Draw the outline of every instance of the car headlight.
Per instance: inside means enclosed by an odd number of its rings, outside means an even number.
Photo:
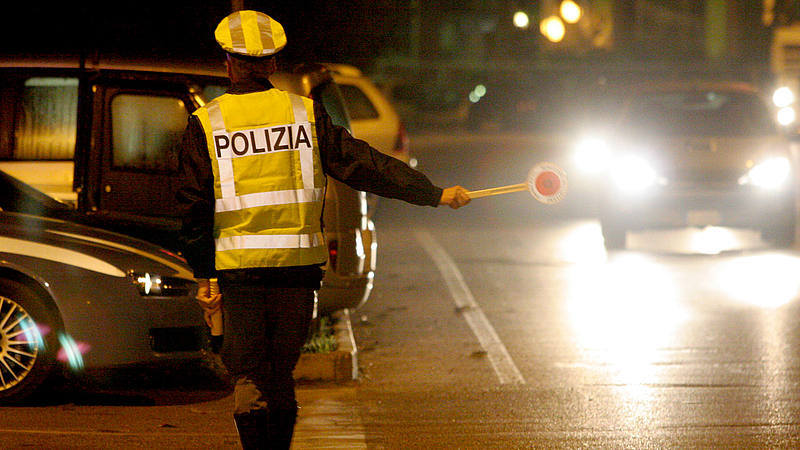
[[[615,161],[609,175],[619,190],[627,194],[635,194],[654,186],[658,181],[658,175],[648,161],[641,157],[630,155]]]
[[[788,87],[784,86],[776,89],[773,93],[772,99],[775,106],[779,108],[783,108],[788,106],[794,103],[795,99],[793,91]]]
[[[789,160],[785,157],[773,157],[762,162],[756,165],[749,170],[747,174],[740,178],[739,183],[743,185],[750,184],[767,189],[776,189],[784,185],[788,179],[791,169]]]
[[[788,126],[795,122],[796,118],[796,113],[794,108],[790,106],[787,106],[780,109],[777,113],[777,120],[780,125],[784,126]]]
[[[166,277],[147,272],[138,272],[130,271],[129,278],[138,289],[141,296],[166,296],[173,297],[189,295],[193,282],[182,278]]]
[[[595,137],[585,138],[578,142],[574,150],[574,157],[576,165],[581,171],[588,173],[598,173],[605,170],[608,166],[610,155],[610,150],[608,144],[604,139]]]

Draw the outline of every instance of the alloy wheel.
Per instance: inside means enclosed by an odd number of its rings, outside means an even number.
[[[25,379],[35,365],[43,342],[39,330],[31,316],[20,304],[9,298],[0,295],[0,391],[10,389]]]

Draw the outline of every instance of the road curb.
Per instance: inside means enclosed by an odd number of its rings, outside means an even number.
[[[344,382],[358,379],[357,345],[356,346],[351,324],[350,313],[348,309],[343,309],[332,314],[334,321],[334,333],[339,347],[336,351],[328,353],[302,353],[294,372],[294,378],[299,381],[323,381]]]

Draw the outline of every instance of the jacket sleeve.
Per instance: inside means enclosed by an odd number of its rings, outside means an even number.
[[[354,189],[369,192],[385,197],[398,199],[421,206],[438,206],[443,190],[436,186],[423,174],[411,168],[403,162],[379,152],[363,141],[356,139],[343,127],[335,125],[320,102],[314,102],[314,109],[318,142],[324,172]]]
[[[215,247],[213,234],[214,214],[213,174],[204,131],[198,119],[191,115],[182,139],[180,149],[180,160],[183,173],[182,183],[177,192],[176,199],[183,217],[180,235],[180,246],[188,263],[193,270],[195,278],[211,278],[216,276],[215,263]]]

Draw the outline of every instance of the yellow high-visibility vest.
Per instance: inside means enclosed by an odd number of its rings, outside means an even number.
[[[215,211],[214,215],[215,265],[218,270],[266,267],[280,267],[319,264],[326,262],[327,252],[322,231],[321,218],[326,181],[318,150],[312,100],[273,88],[269,90],[238,95],[224,94],[193,113],[200,121],[205,132],[214,176]]]

